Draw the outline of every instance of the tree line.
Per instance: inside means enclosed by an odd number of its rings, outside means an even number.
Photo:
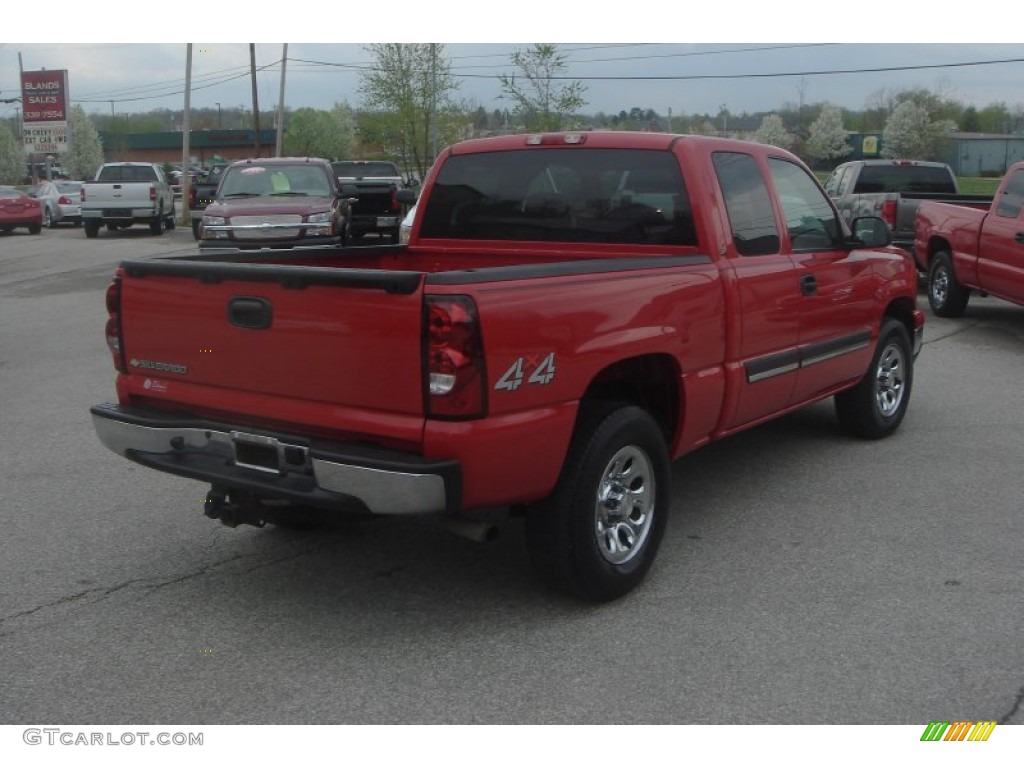
[[[1001,101],[977,110],[938,90],[881,88],[871,95],[862,110],[852,110],[824,102],[808,105],[789,102],[772,112],[733,113],[723,107],[718,112],[669,115],[635,106],[614,114],[586,112],[586,87],[582,82],[564,79],[570,66],[565,55],[553,44],[537,44],[515,51],[510,58],[515,74],[500,77],[500,106],[486,107],[459,99],[460,82],[454,74],[443,44],[385,44],[364,47],[374,63],[360,77],[357,106],[341,100],[325,109],[305,108],[285,110],[283,150],[287,155],[391,159],[422,179],[440,148],[463,139],[481,135],[558,130],[630,130],[665,131],[746,138],[790,149],[817,168],[833,165],[852,150],[846,139],[848,131],[882,134],[883,156],[941,160],[947,151],[950,132],[1024,133],[1024,102],[1011,107]],[[76,104],[69,117],[73,145],[61,163],[78,178],[90,176],[104,156],[97,136],[180,130],[183,112],[165,109],[133,114],[88,115]],[[225,108],[192,109],[189,120],[193,130],[250,129],[253,125],[252,113],[243,107]],[[24,175],[24,154],[19,152],[13,120],[0,123],[0,184]],[[260,115],[260,125],[273,125],[276,116],[269,111]]]

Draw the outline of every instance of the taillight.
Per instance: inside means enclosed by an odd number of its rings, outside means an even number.
[[[401,206],[397,198],[397,187],[393,185],[391,189],[391,197],[390,210],[396,213],[400,212]]]
[[[71,205],[72,201],[69,197],[63,195],[59,197],[58,203],[61,205]]]
[[[881,217],[891,228],[895,228],[896,222],[897,202],[894,200],[886,200],[882,202],[879,213]]]
[[[425,409],[428,416],[447,418],[469,418],[482,416],[486,410],[486,378],[481,337],[476,307],[471,298],[466,296],[433,296],[426,299],[426,323],[424,345],[425,393]]]
[[[127,373],[126,369],[120,317],[121,295],[121,280],[118,276],[110,284],[106,292],[106,306],[108,314],[108,318],[105,329],[106,341],[112,355],[115,368],[121,373]]]
[[[195,186],[190,186],[189,191],[189,207],[193,209],[197,207],[197,195]]]
[[[86,200],[86,187],[83,185],[80,189],[80,201],[84,203]]]
[[[149,197],[150,201],[154,201],[157,199],[157,195],[156,190],[154,186],[150,186],[149,191]]]

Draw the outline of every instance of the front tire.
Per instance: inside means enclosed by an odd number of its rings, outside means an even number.
[[[942,251],[935,254],[928,272],[928,298],[931,309],[939,317],[953,318],[962,316],[966,308],[970,295],[970,291],[961,285],[956,277],[951,254],[947,251]]]
[[[834,399],[836,414],[844,430],[855,436],[867,439],[877,439],[888,436],[898,428],[904,417],[909,404],[913,380],[913,355],[909,333],[902,323],[892,318],[886,318],[881,327],[878,344],[869,368],[862,380],[853,388],[837,394]]]
[[[650,415],[639,407],[617,403],[583,404],[562,474],[552,496],[528,509],[526,521],[527,546],[537,575],[548,586],[586,601],[603,602],[616,599],[639,585],[652,564],[665,530],[670,502],[670,464],[663,434]]]

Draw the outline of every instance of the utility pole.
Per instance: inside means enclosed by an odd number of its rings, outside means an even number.
[[[34,153],[24,153],[24,119],[22,119],[22,131],[20,139],[21,143],[23,155],[28,154],[28,161],[31,168],[31,178],[33,186],[38,183],[38,176],[36,166]],[[24,73],[22,56],[21,52],[18,53],[19,69],[19,91],[24,95]],[[24,107],[27,105],[22,104],[24,115]]]
[[[190,224],[189,202],[190,198],[190,111],[192,52],[192,46],[190,42],[187,46],[186,75],[185,84],[183,121],[182,128],[183,132],[182,143],[183,148],[182,167],[182,220],[185,227]]]
[[[437,104],[437,43],[431,43],[431,72],[432,76],[431,95],[431,155],[427,168],[431,166],[438,155]]]
[[[283,47],[281,71],[279,100],[277,112],[275,142],[275,157],[282,157],[283,135],[284,104],[286,69],[288,44],[284,42]]]
[[[251,75],[254,127],[254,143],[255,157],[259,158],[261,153],[260,144],[260,128],[257,89],[255,54],[255,44],[250,42]]]

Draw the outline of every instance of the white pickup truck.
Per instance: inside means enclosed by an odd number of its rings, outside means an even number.
[[[115,162],[102,165],[93,181],[86,182],[81,189],[81,214],[86,237],[96,238],[103,224],[111,231],[141,223],[147,223],[154,235],[162,235],[164,228],[173,229],[175,225],[173,193],[159,165],[149,163]]]

